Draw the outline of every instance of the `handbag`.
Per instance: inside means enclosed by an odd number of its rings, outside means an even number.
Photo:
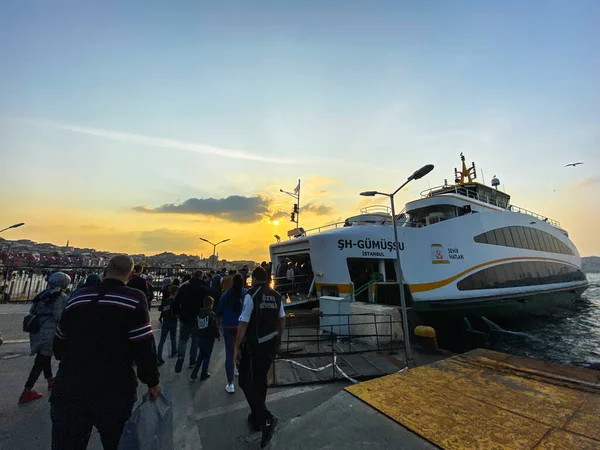
[[[30,313],[24,317],[22,325],[23,332],[34,334],[39,332],[43,324],[51,315],[45,314],[46,315],[41,315]],[[57,295],[53,295],[45,300],[39,300],[37,296],[33,301],[34,305],[33,311],[35,311],[39,302],[43,302],[47,305],[53,304],[56,299]],[[46,320],[41,320],[42,317],[46,317]]]
[[[41,328],[42,324],[38,315],[34,314],[29,314],[24,317],[22,326],[23,332],[34,334],[38,332]]]

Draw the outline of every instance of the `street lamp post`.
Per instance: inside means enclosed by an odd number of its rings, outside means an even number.
[[[24,223],[19,223],[12,225],[1,230],[0,231],[1,232],[5,231],[9,229],[12,229],[20,227],[26,224]]]
[[[408,367],[414,367],[414,360],[410,340],[406,301],[404,289],[404,279],[401,264],[400,251],[398,237],[394,197],[399,191],[411,181],[421,178],[433,170],[434,166],[430,164],[424,166],[416,171],[397,189],[393,193],[389,194],[376,191],[367,191],[359,193],[362,196],[368,196],[383,195],[390,198],[392,213],[392,223],[394,234],[396,257],[397,262],[396,267],[396,277],[398,282],[401,305],[404,338],[405,342],[405,349],[406,363]]]
[[[225,239],[216,243],[214,243],[208,240],[201,237],[199,239],[203,241],[208,243],[213,246],[213,252],[212,267],[210,268],[214,269],[215,263],[215,259],[216,247],[221,244],[230,240],[231,239]]]

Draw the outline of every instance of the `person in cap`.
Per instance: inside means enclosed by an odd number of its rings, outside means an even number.
[[[36,316],[35,320],[40,327],[34,332],[30,332],[30,340],[31,356],[36,355],[34,364],[19,399],[19,403],[27,403],[43,397],[42,393],[37,392],[33,389],[42,371],[48,384],[48,392],[52,389],[54,381],[51,364],[53,341],[56,327],[65,307],[68,298],[65,292],[71,281],[70,277],[62,272],[56,272],[48,278],[48,288],[37,295],[34,299],[28,313]]]
[[[257,431],[262,430],[261,448],[265,447],[271,440],[278,420],[268,410],[265,405],[267,389],[267,374],[276,355],[285,324],[285,314],[281,295],[269,287],[267,273],[260,265],[252,273],[252,287],[245,296],[236,339],[235,359],[239,364],[239,386],[243,391],[251,410],[251,414],[248,419],[251,426]]]
[[[136,399],[138,380],[147,385],[150,399],[155,400],[161,391],[155,344],[145,295],[139,290],[125,286],[133,271],[133,261],[128,255],[116,255],[109,260],[105,277],[101,284],[83,288],[68,301],[56,330],[53,347],[54,354],[60,363],[51,396],[52,450],[77,450],[87,448],[93,426],[97,429],[105,450],[116,450],[124,425],[130,416]]]

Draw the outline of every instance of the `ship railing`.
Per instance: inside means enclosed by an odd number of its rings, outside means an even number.
[[[372,205],[360,209],[360,214],[366,215],[369,214],[380,214],[391,215],[391,209],[389,206],[381,205]]]
[[[500,199],[488,196],[472,190],[467,189],[461,186],[439,186],[431,188],[425,190],[420,193],[421,198],[425,198],[432,197],[435,192],[439,190],[445,190],[439,195],[450,193],[454,193],[473,199],[504,209],[508,209],[508,204]]]
[[[433,196],[433,193],[439,190],[446,190],[441,194],[451,193],[451,192],[495,206],[504,209],[511,211],[529,215],[544,221],[556,227],[560,227],[560,223],[557,221],[536,213],[517,206],[508,204],[500,200],[472,190],[469,190],[461,186],[446,186],[442,185],[424,190],[420,193],[422,198],[427,198]]]
[[[516,212],[529,215],[538,219],[546,222],[556,227],[560,228],[560,222],[536,213],[514,205],[509,205],[507,209],[512,212]]]
[[[340,228],[344,226],[345,222],[338,222],[330,224],[329,224],[319,227],[314,228],[307,230],[306,229],[304,235],[312,234],[316,234],[333,229],[335,229]]]

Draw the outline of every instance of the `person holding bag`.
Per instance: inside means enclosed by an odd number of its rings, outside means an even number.
[[[19,403],[24,404],[42,398],[43,394],[32,389],[43,371],[48,384],[48,391],[52,389],[54,381],[51,364],[51,360],[53,353],[52,346],[56,328],[66,304],[68,298],[65,292],[71,281],[70,277],[62,272],[57,272],[49,277],[48,288],[37,295],[34,299],[28,315],[24,321],[24,330],[30,333],[31,356],[36,355],[35,361],[22,393],[19,399]]]
[[[244,298],[248,290],[244,288],[245,278],[240,274],[234,274],[232,282],[232,287],[223,293],[219,301],[216,313],[223,331],[226,354],[225,364],[227,383],[225,390],[231,394],[235,392],[234,380],[237,370],[235,367],[234,357],[235,343],[238,329],[239,319],[242,309]]]

